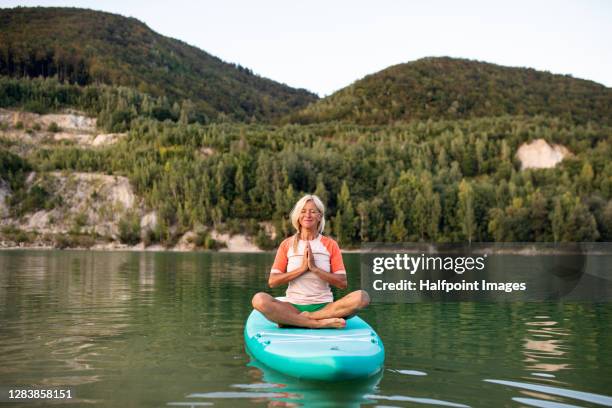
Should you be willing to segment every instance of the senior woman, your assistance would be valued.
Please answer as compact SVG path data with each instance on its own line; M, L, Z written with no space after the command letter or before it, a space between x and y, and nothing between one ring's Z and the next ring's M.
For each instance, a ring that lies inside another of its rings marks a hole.
M346 323L344 318L369 305L369 295L362 290L352 292L338 300L334 301L330 285L343 289L347 287L346 273L338 245L333 239L321 235L325 225L324 205L317 195L305 195L296 204L291 213L291 221L298 233L284 240L278 249L268 282L272 288L288 283L285 301L278 300L264 292L257 293L252 300L253 307L265 315L268 319L281 325L286 325L310 328L343 328Z

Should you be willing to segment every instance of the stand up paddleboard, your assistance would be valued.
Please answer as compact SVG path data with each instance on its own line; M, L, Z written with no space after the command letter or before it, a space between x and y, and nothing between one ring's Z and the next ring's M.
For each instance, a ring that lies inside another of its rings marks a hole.
M342 329L325 329L279 328L277 324L270 321L261 313L254 310L247 319L244 332L247 351L258 361L277 371L295 377L312 380L335 381L372 376L381 371L384 360L384 346L376 332L364 321L356 316L346 320L346 327Z

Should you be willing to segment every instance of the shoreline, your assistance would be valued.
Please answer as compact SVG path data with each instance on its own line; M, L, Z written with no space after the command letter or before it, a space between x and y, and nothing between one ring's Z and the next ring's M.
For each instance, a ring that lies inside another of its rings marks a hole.
M0 251L25 251L29 250L58 251L84 251L107 252L157 252L180 253L211 253L242 254L275 253L276 249L268 250L259 249L255 250L242 248L202 249L172 248L165 248L160 245L153 245L146 247L140 244L135 246L121 246L124 244L112 245L95 245L89 248L81 247L76 247L58 248L51 246L5 246L0 243ZM596 255L612 255L612 247L608 250L600 250L579 252L567 250L546 250L538 251L534 248L527 250L502 250L504 249L492 250L486 249L473 252L475 254L508 255L536 256L545 255L569 255L573 254ZM344 249L340 251L344 254L356 254L363 255L374 252L369 250L353 249ZM419 254L424 253L419 251L399 251L397 252L375 252L378 253L398 253ZM606 242L596 244L611 244ZM451 252L446 255L453 255ZM592 245L593 243L583 243Z
M201 249L184 249L166 248L154 246L146 247L141 247L137 246L133 247L115 247L111 248L97 247L86 248L82 247L77 247L57 248L49 246L0 246L0 252L5 251L25 251L29 250L56 251L75 251L118 252L157 252L180 253L229 253L242 254L271 253L275 251L261 250L256 251L240 250L229 250L225 248L219 250Z

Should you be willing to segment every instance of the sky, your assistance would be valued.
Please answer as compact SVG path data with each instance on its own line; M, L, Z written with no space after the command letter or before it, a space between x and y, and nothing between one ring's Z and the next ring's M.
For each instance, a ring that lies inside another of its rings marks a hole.
M285 0L169 1L145 0L22 1L0 0L0 7L31 6L59 6L80 7L111 12L139 19L158 33L184 41L220 58L252 69L257 74L299 88L305 88L324 97L367 75L393 65L429 56L447 56L473 59L508 66L527 67L592 80L612 88L612 0L553 1L545 0L481 1L335 0L290 1Z

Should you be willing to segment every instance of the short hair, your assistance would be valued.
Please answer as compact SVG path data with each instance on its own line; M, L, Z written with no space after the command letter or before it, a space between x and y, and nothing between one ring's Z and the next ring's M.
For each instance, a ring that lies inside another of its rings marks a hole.
M321 214L321 219L319 225L318 232L321 233L323 232L325 225L325 207L322 201L318 196L311 194L307 194L298 200L291 212L290 216L292 224L298 233L300 232L299 217L302 210L308 201L312 201L317 208Z

